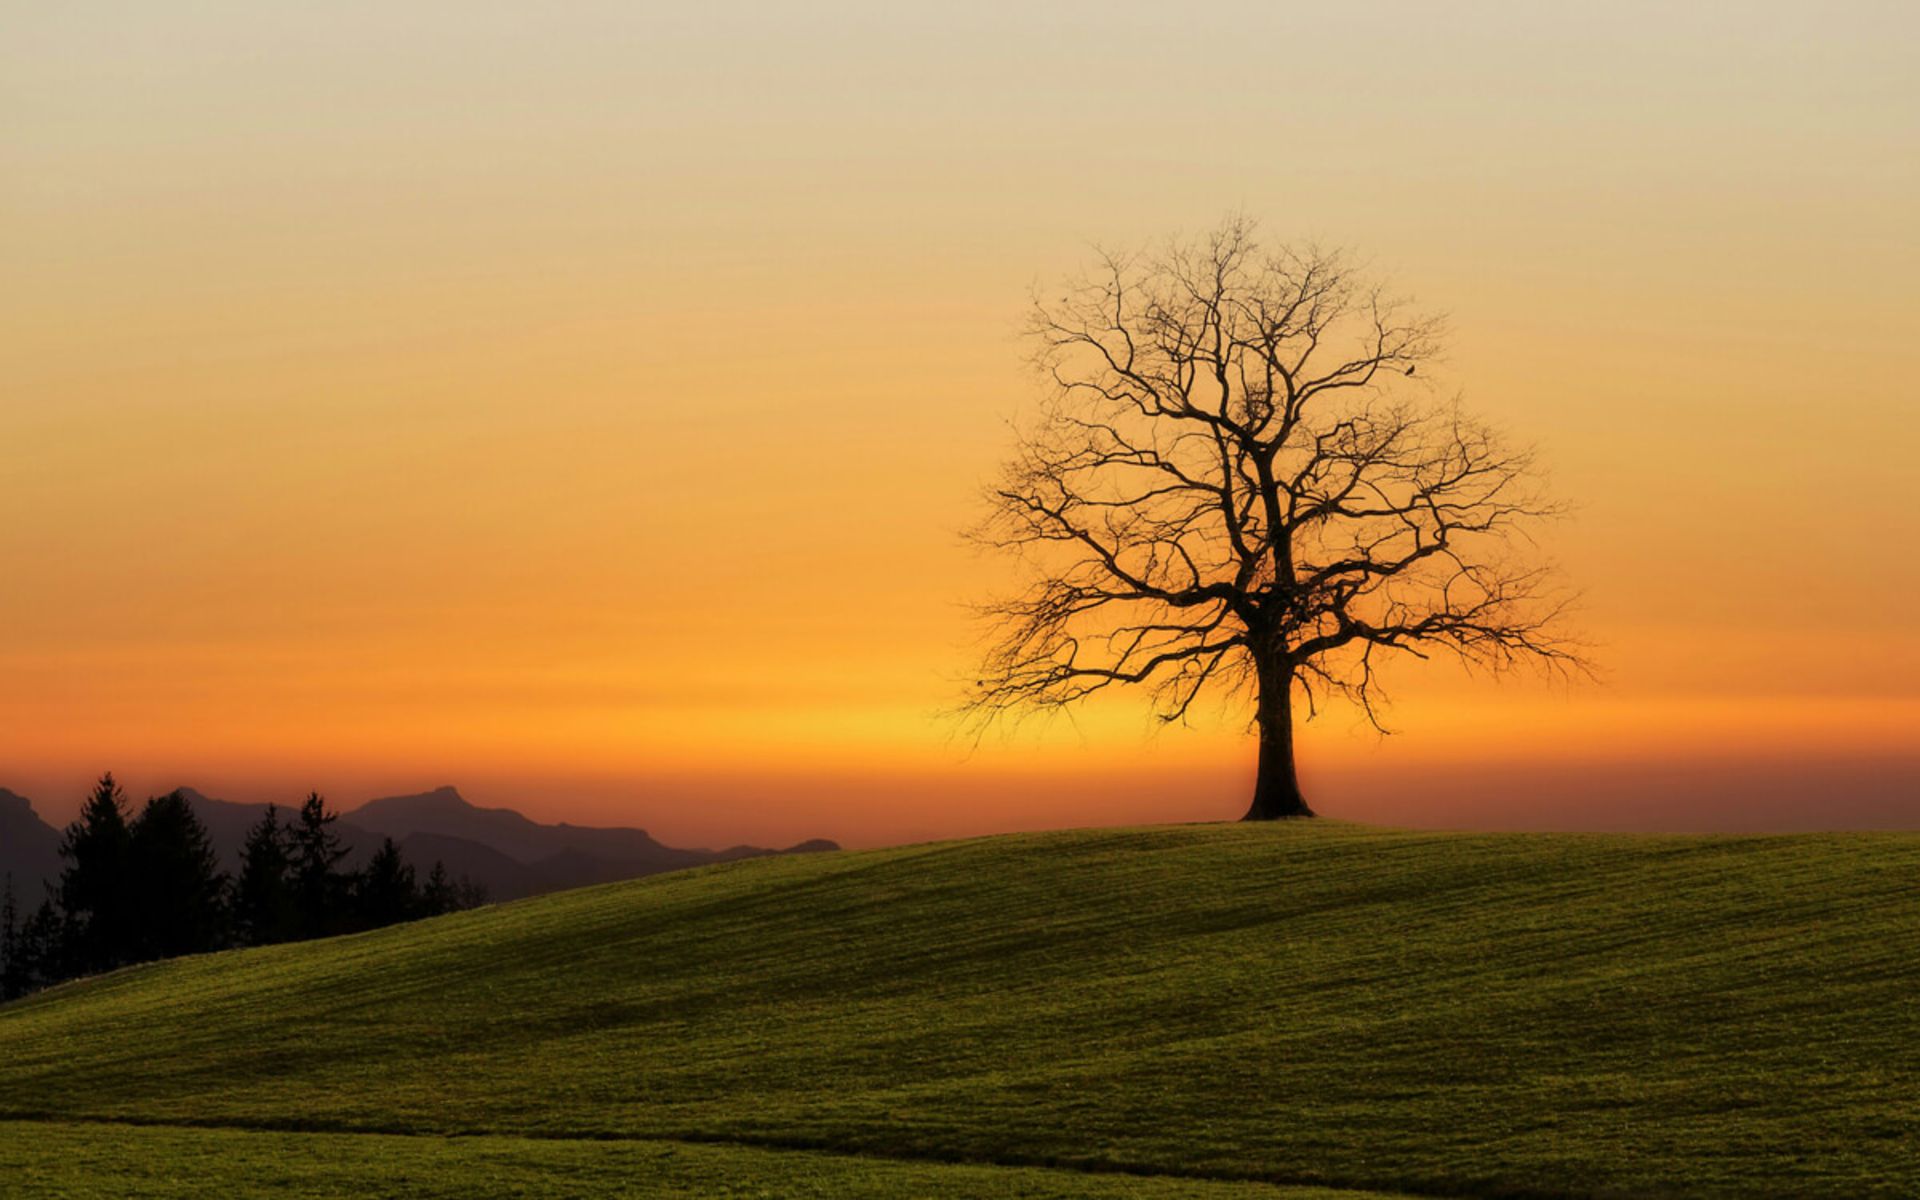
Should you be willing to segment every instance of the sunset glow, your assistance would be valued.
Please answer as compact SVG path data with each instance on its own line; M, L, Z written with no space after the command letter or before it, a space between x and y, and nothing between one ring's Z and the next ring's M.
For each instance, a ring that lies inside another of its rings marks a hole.
M1016 329L1032 292L1082 264L1089 241L1132 244L1244 210L1270 235L1348 245L1450 323L1447 384L1540 453L1574 511L1545 546L1584 597L1578 622L1601 669L1595 681L1474 680L1438 663L1397 672L1387 740L1333 707L1304 733L1301 773L1326 816L1409 824L1579 828L1911 825L1920 818L1920 561L1920 295L1920 90L1908 7L1753 5L1743 17L1624 3L1575 21L1517 5L1392 6L1393 22L1258 6L983 5L936 15L879 3L759 9L348 3L314 7L14 5L0 49L0 781L63 822L103 768L143 793L184 784L237 800L287 799L315 787L343 801L455 782L470 799L553 820L641 825L679 844L832 837L853 845L1034 827L1237 817L1252 759L1243 713L1210 710L1158 731L1127 701L972 744L950 718L980 635L966 609L1007 576L958 537L1008 444L1006 422L1039 394ZM1785 808L1845 778L1846 807Z

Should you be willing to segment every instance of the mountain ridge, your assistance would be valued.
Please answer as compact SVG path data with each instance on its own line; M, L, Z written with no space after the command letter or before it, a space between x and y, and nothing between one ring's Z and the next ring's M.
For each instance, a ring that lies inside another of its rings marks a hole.
M483 887L491 899L506 900L582 886L623 880L710 863L791 853L818 853L840 848L828 839L811 839L783 849L741 845L720 849L670 847L638 828L539 823L512 808L482 808L465 799L454 785L443 785L428 792L375 798L343 811L333 827L348 851L349 868L365 860L389 836L421 875L439 861L451 876ZM42 819L27 798L0 787L0 878L13 875L17 903L26 908L38 903L40 892L24 880L50 881L58 875L60 829ZM231 801L209 796L190 785L175 789L186 796L206 828L224 870L237 871L247 832L260 821L269 804ZM285 819L290 819L298 806L276 804Z
M60 832L41 818L28 799L4 787L0 787L0 885L10 880L16 905L23 910L37 906L41 898L40 884L58 873Z

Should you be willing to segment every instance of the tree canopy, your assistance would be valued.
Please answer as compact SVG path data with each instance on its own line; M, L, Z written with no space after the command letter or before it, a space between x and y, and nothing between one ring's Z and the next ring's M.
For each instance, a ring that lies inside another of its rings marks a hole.
M1379 726L1384 658L1443 654L1496 673L1525 663L1561 671L1582 661L1562 629L1567 602L1532 546L1533 529L1561 508L1543 489L1532 452L1470 414L1434 379L1445 323L1398 299L1338 251L1261 244L1252 221L1232 218L1210 234L1135 254L1103 254L1091 272L1036 300L1028 331L1049 391L988 497L989 510L973 537L1021 559L1027 586L983 606L995 633L966 703L980 722L1069 707L1119 684L1144 686L1162 720L1183 720L1210 689L1247 700L1262 741L1252 817L1311 815L1293 774L1294 701L1310 715L1326 697L1346 699Z

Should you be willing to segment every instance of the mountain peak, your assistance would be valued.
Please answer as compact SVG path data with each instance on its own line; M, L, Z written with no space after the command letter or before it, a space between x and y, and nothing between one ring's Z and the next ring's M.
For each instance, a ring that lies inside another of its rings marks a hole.
M475 807L463 797L454 785L443 785L431 790L413 794L384 797L369 801L362 808L377 805L383 807L417 809L433 808L442 809L471 808Z
M522 841L539 826L523 815L511 809L481 807L468 802L453 785L444 785L427 792L377 798L343 814L351 823L400 840L414 833L434 833L494 844L511 854L508 844Z

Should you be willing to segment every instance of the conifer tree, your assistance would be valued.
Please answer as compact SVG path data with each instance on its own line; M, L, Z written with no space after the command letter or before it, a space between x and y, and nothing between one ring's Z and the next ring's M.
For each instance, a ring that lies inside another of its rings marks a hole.
M349 921L348 901L351 895L352 875L337 868L349 852L332 828L338 814L327 811L323 797L315 791L306 798L290 831L292 887L296 910L297 937L317 937L345 931Z
M421 895L421 916L441 915L458 909L458 896L442 861L435 860Z
M377 928L409 920L418 915L420 900L413 868L405 862L392 837L384 839L359 877L356 894L359 924L363 928Z
M105 970L129 960L132 937L132 894L128 872L131 837L126 818L123 793L110 772L104 775L83 804L79 817L66 828L58 853L66 860L57 891L65 919L63 957L73 974Z
M12 876L9 872L5 879L4 888L0 893L0 1000L12 999L24 993L25 989L21 974L23 965L19 955L18 916Z
M130 830L130 880L135 900L131 917L132 931L129 952L135 961L214 950L225 940L225 875L220 872L210 838L185 795L177 791L149 800Z
M464 910L482 907L490 901L490 895L486 886L463 873L454 884L455 902L453 906L454 910Z
M14 970L20 994L25 994L57 982L71 975L64 951L65 938L62 918L51 899L45 899L16 937L15 951L18 965Z
M269 803L260 821L250 830L244 846L240 874L234 889L233 912L236 937L245 944L258 945L287 940L296 935L297 926L290 874L290 829L280 823L277 807Z

